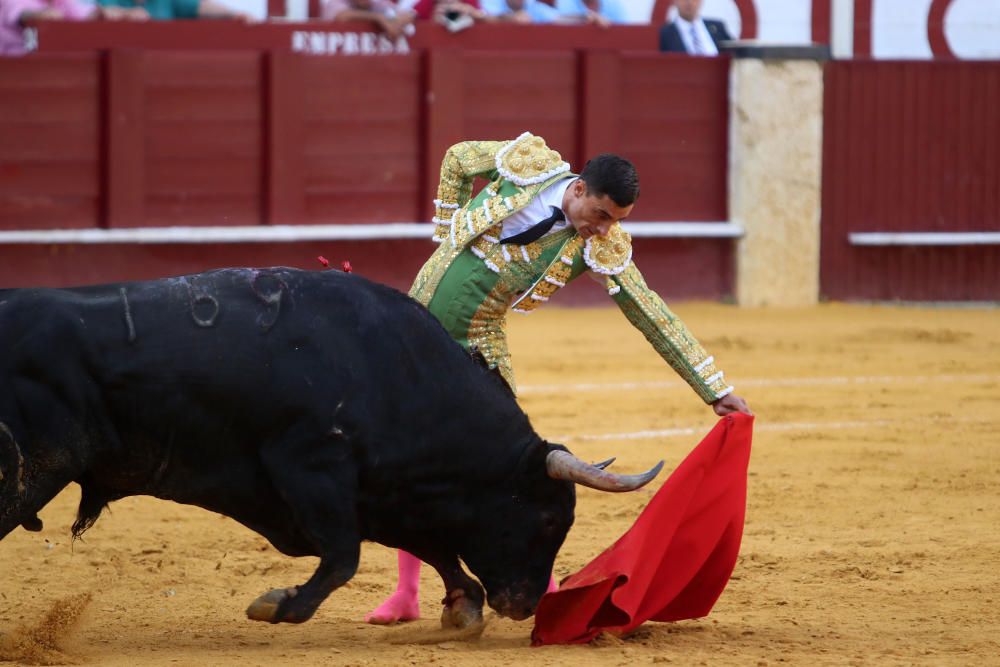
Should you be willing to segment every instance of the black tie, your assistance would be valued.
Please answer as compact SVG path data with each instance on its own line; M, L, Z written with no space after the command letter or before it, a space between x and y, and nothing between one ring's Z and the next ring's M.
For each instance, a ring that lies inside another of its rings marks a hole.
M540 238L550 230L556 222L564 221L566 218L562 210L554 206L551 206L552 212L551 216L537 223L523 232L501 240L501 244L526 245L535 241Z

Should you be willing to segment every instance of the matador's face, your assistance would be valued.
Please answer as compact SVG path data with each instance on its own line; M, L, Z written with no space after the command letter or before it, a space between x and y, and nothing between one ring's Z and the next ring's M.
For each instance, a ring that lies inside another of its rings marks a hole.
M617 205L609 196L605 195L599 197L588 191L586 185L581 179L577 179L566 191L563 209L568 219L578 232L585 240L593 236L606 236L613 224L625 220L631 212L634 205L623 207Z

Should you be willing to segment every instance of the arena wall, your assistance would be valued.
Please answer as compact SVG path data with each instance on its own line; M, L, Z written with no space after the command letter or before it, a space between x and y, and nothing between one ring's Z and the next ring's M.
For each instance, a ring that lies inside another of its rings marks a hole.
M471 137L514 138L527 129L544 137L578 170L589 155L613 150L631 157L643 174L644 192L634 212L638 261L651 284L670 296L719 299L732 294L732 230L721 237L708 229L727 225L726 177L729 61L663 57L654 50L498 49L487 38L475 49L428 49L371 57L318 57L285 50L108 49L95 53L61 53L52 45L62 39L75 48L88 36L58 32L42 33L43 52L16 60L0 60L0 94L11 101L0 114L0 137L7 137L0 188L0 231L0 265L0 285L53 285L140 278L205 269L229 263L316 266L317 254L351 260L355 270L404 290L431 249L429 222L441 157L451 144ZM290 226L332 229L331 234L269 248L286 234L262 238L254 229ZM168 228L195 228L168 241L113 235L117 230ZM385 238L385 224L426 225L420 238ZM208 244L203 238L223 226L257 239ZM601 290L567 290L566 303L607 301ZM372 233L345 238L337 228L369 225ZM160 45L171 26L152 26L146 37ZM72 237L44 234L61 228L100 232ZM97 25L91 39L115 37L115 27ZM688 231L650 232L665 223L687 225ZM654 34L650 27L626 29L631 37ZM564 40L572 33L541 30L533 40L553 34ZM195 47L206 36L198 31L187 37ZM279 25L282 37L294 34Z
M918 62L856 61L828 63L825 74L821 286L822 295L832 299L975 300L1000 300L1000 129L995 112L1000 104L1000 62Z
M356 270L404 289L431 247L424 237L440 159L449 144L471 137L513 137L528 129L547 138L577 170L596 152L617 151L633 159L643 178L643 194L628 225L636 240L638 262L652 286L671 298L739 298L740 303L800 303L818 299L998 300L1000 230L1000 140L992 111L1000 102L1000 62L838 61L803 66L825 75L814 87L775 80L730 91L730 58L694 59L657 53L655 25L600 29L530 26L512 32L495 25L454 36L430 25L407 43L391 43L341 24L210 25L184 22L129 26L53 22L39 27L39 53L0 63L0 285L52 285L144 278L235 263L315 266L316 254L361 261ZM822 127L822 180L817 185L813 157L796 128ZM767 73L795 71L770 58L743 61L743 70ZM563 303L605 302L600 290L567 290ZM113 235L120 230L177 230L170 239ZM822 88L822 118L803 110ZM815 219L821 219L821 253L815 253ZM408 226L404 235L386 233L387 225ZM209 232L226 227L237 233L224 239Z

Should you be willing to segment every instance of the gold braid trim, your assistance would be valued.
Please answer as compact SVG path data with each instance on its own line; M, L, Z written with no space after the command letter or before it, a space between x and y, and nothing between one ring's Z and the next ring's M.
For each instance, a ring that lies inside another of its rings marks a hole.
M623 272L608 278L608 282L616 284L621 289L613 297L628 320L639 329L657 352L696 392L707 403L711 403L733 391L724 380L722 372L716 368L714 361L676 315L672 312L658 295L648 288L638 268L632 263Z
M442 243L425 263L418 273L409 291L409 296L415 299L427 308L449 266L462 251L462 248L453 248L450 243Z
M497 368L515 395L517 391L506 335L506 316L507 304L501 295L507 290L502 288L491 291L471 319L467 335L470 349L475 348L481 353L490 368Z
M475 346L482 354L491 368L497 368L516 395L516 386L506 338L506 315L512 295L519 293L547 268L542 256L553 247L559 247L559 256L564 255L568 237L576 231L567 229L542 238L535 242L524 246L505 246L480 237L473 248L486 249L485 261L503 265L498 280L471 320L467 335L470 347ZM556 262L570 271L571 266ZM505 248L510 259L504 259Z
M437 196L435 200L435 211L434 222L438 224L434 232L434 240L441 241L450 235L450 224L457 211L467 205L472 195L473 184L476 176L488 174L496 169L496 154L511 141L469 141L456 144L448 149L442 161Z
M548 148L543 138L525 132L512 142L498 151L496 158L496 168L503 177L521 187L543 183L570 170L570 165L562 160L561 155L555 150Z
M520 297L511 305L514 312L525 313L531 312L547 301L562 287L569 281L572 271L573 261L579 254L585 242L579 235L574 235L560 250L556 257L537 281Z
M584 261L591 270L604 275L615 275L624 271L631 261L632 253L631 236L621 227L620 223L615 223L609 229L606 236L592 236L585 242L584 253Z
M538 192L538 188L521 189L514 195L507 197L491 197L486 199L472 210L465 208L459 210L459 216L455 219L451 232L454 245L463 246L471 239L481 234L516 211L526 206Z
M504 275L512 263L531 264L536 261L543 251L544 246L537 242L523 246L501 244L498 238L502 229L502 224L497 224L487 230L469 243L470 251L484 261L485 265L493 272Z

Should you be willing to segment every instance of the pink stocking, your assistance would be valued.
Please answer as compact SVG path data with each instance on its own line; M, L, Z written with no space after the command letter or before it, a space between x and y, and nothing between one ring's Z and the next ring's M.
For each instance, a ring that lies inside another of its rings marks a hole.
M396 591L374 610L365 616L365 622L373 624L390 624L402 621L416 620L420 618L418 597L421 562L416 556L402 550L398 550L398 581Z

